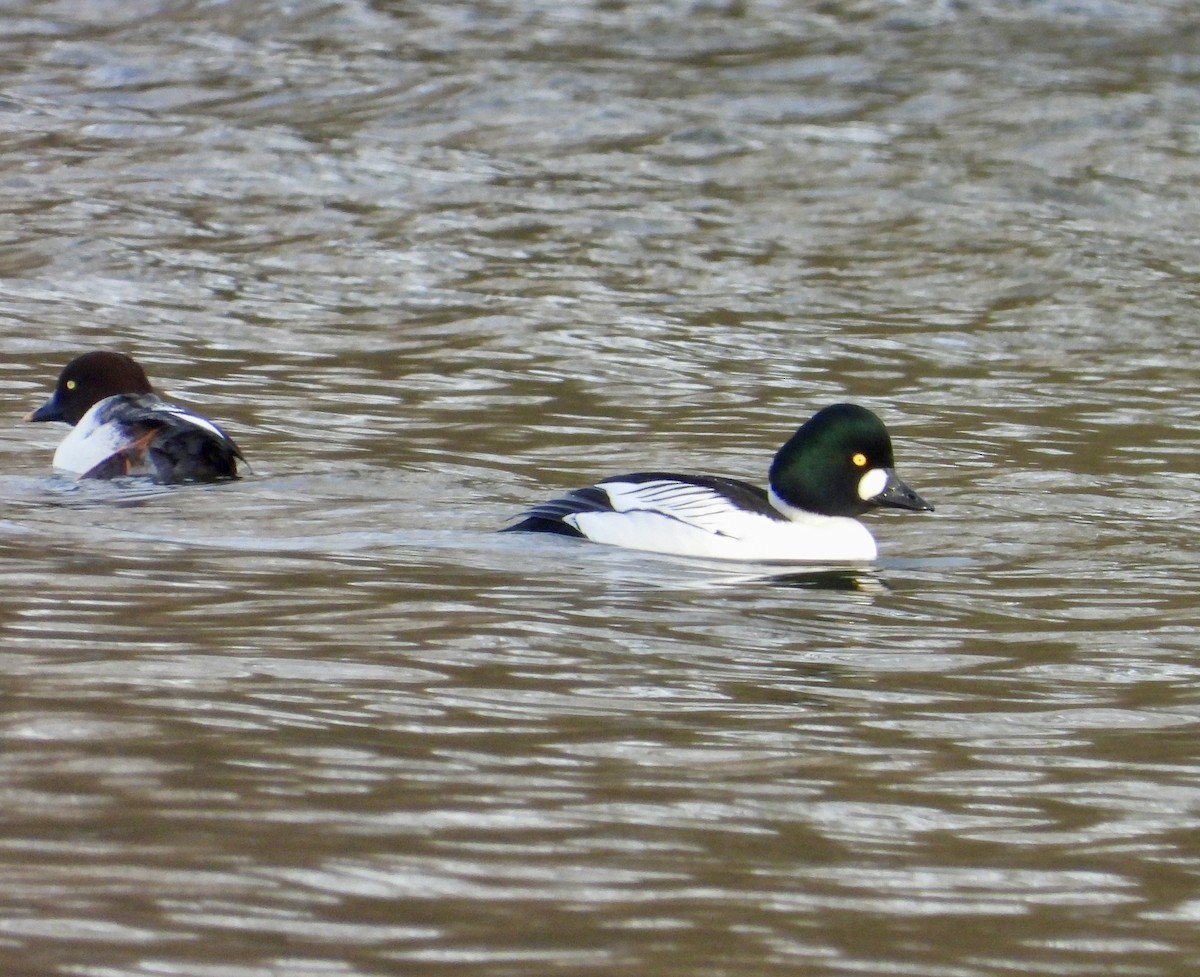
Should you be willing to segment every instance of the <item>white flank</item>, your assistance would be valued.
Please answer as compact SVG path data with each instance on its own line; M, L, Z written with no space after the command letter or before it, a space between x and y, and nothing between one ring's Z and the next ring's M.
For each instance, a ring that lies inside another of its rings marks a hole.
M596 542L661 553L712 558L763 561L809 562L866 561L876 558L877 545L867 529L855 519L815 515L789 507L783 511L789 521L781 521L741 509L712 489L681 482L662 480L646 483L604 482L597 485L607 493L615 512L582 512L567 516L564 520Z
M112 422L97 424L95 415L98 405L92 407L70 431L57 448L53 461L54 467L80 475L85 474L120 450L129 441L118 424Z

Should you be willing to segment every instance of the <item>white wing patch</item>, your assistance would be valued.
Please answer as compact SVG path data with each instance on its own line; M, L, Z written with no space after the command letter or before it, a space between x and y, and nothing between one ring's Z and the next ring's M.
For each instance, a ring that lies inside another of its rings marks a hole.
M623 513L643 511L678 520L710 533L724 534L730 527L731 521L746 517L747 513L724 496L710 488L690 483L663 479L644 482L603 481L596 486L605 491L614 510Z
M227 440L227 435L209 420L194 413L183 407L163 400L155 406L155 413L169 414L178 420L204 430L210 433L221 441Z

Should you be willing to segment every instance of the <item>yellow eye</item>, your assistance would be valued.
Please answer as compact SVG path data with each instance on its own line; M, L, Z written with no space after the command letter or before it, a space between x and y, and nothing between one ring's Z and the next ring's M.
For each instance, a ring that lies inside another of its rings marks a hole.
M852 456L852 463L858 467L864 467L867 463L867 459L864 453L858 452Z
M77 387L77 382L73 379L67 381L65 385L67 390L73 390Z

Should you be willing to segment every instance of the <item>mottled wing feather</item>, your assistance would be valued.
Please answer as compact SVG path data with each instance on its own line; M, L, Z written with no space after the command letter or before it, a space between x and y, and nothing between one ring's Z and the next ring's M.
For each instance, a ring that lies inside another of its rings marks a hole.
M154 394L121 397L126 406L123 416L127 423L142 423L160 428L168 427L174 430L199 432L223 444L238 458L242 458L240 450L229 436L216 424L178 405L162 400Z
M181 407L162 400L153 394L113 396L97 405L94 426L95 431L122 431L133 435L126 440L112 445L113 454L103 459L82 477L109 478L127 474L151 474L163 483L237 477L237 460L244 458L237 445L214 423Z
M108 479L120 477L146 469L146 451L156 435L158 429L153 426L140 426L129 439L110 455L81 476L92 479Z

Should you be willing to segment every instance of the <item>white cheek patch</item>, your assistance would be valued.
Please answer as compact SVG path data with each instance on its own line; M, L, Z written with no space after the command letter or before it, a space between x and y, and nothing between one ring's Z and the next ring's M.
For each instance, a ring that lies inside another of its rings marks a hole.
M866 472L859 481L857 491L861 500L868 501L874 498L885 490L888 480L888 473L883 469L875 468Z

